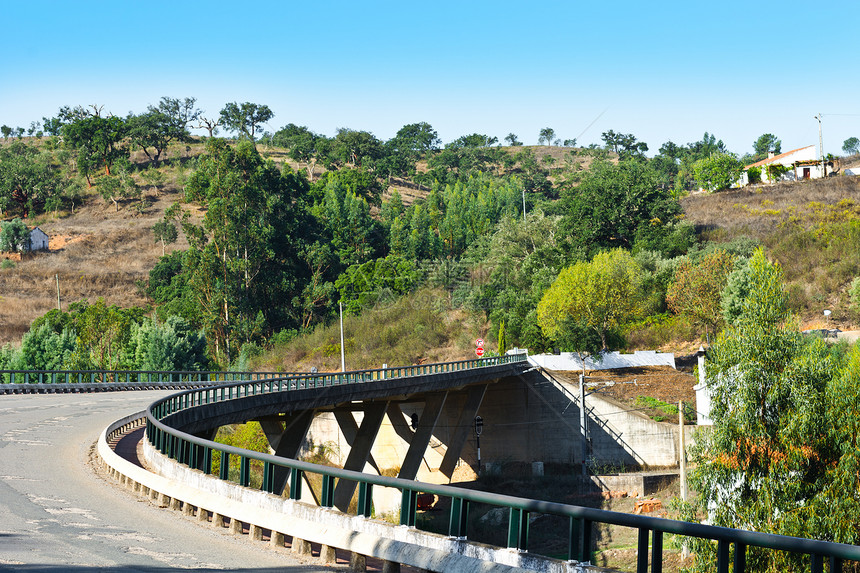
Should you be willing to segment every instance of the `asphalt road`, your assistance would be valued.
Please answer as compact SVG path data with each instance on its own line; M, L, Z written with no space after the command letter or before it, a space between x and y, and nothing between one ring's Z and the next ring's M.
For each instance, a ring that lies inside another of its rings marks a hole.
M97 475L88 462L91 449L99 434L110 422L143 409L167 391L81 394L0 396L0 571L103 573L118 571L163 572L181 569L194 571L307 572L333 571L331 567L301 564L286 551L272 550L263 543L233 537L228 531L203 526L177 512L159 508Z

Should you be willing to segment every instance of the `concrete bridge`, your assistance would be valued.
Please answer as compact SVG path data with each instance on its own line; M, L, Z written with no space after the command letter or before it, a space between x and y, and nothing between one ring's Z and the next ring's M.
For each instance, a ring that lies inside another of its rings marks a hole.
M130 489L202 521L256 538L269 537L271 543L282 547L287 539L294 552L305 553L315 546L322 560L330 559L337 549L350 551L354 568L361 570L367 557L382 559L384 571L397 571L402 564L433 571L568 571L589 569L594 521L639 529L639 571L661 571L664 532L718 540L718 570L728 570L729 548L756 545L831 557L835 561L860 558L859 548L726 529L490 494L438 484L451 478L458 465L477 466L472 434L476 414L485 419L484 442L486 460L541 458L545 461L575 462L582 457L581 440L569 438L578 431L578 406L562 385L542 375L520 355L481 360L339 374L268 379L185 391L154 402L146 411L111 423L99 442L99 452L110 473ZM341 468L314 465L294 459L313 434L315 421L326 417L349 447ZM258 419L266 431L274 456L241 450L211 441L218 426ZM483 503L503 509L507 517L507 543L497 548L471 541L469 509ZM567 534L567 548L562 559L538 556L530 551L529 525L537 514L554 519ZM448 501L448 525L436 534L416 529L419 499L428 494ZM142 452L152 473L119 458L108 445L111 441L143 425L147 430ZM383 450L398 450L380 442L386 419L390 434L403 442L395 475ZM376 518L394 492L394 525ZM636 451L619 436L618 452ZM238 471L231 471L230 459L238 459ZM735 557L735 571L744 570ZM597 428L610 436L612 428ZM435 474L435 484L423 477Z

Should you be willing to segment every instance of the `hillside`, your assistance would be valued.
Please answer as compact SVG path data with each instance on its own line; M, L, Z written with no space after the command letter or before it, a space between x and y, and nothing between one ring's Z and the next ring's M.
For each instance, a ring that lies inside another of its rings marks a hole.
M821 328L827 326L822 313L824 309L831 309L830 328L855 331L860 316L850 310L847 291L851 282L860 272L860 180L855 177L842 176L821 180L813 180L760 186L711 194L694 194L681 200L686 219L695 224L705 239L722 242L748 237L760 241L782 266L788 283L789 304L801 317L806 328Z
M121 201L118 210L92 190L87 193L83 206L71 213L43 214L26 221L29 226L39 226L51 236L51 251L4 263L0 276L0 344L17 343L32 321L57 306L57 279L63 308L78 300L103 298L106 303L124 306L145 306L148 302L139 288L162 253L161 245L155 241L151 229L173 202L181 200L190 160L204 151L202 143L172 146L158 169L164 174L157 186L146 183L139 170L134 176L143 190L141 201ZM705 240L726 242L749 236L767 246L770 254L780 260L787 274L791 303L809 328L825 326L821 312L825 307L833 310L830 326L853 331L860 317L848 309L847 287L860 270L860 241L850 222L860 218L860 181L845 176L822 181L811 181L687 196L682 201L683 212ZM437 348L415 347L390 355L369 350L358 362L369 367L385 361L406 363L469 357L458 347L477 336L494 339L487 323L473 317L453 316L436 338ZM554 167L586 171L595 156L588 150L557 147L502 148L510 154L529 149L540 164ZM686 353L699 345L693 330L675 327L656 347L652 339L632 336L633 344ZM313 363L329 369L338 358L314 348L305 348L303 356L282 356L261 362L271 367L298 367ZM407 205L427 195L428 189L405 179L392 178L384 197L397 188ZM291 160L283 149L259 146L261 154L300 172L306 167ZM330 329L319 337L320 348L336 343ZM146 157L138 150L130 157L133 163L146 164ZM167 246L167 251L186 248L181 232L178 243ZM314 173L317 177L325 171L318 165ZM418 170L427 168L419 162Z

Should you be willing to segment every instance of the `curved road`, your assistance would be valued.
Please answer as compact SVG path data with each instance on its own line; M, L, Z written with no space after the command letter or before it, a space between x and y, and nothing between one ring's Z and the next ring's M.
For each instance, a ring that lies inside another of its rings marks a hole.
M287 552L269 549L266 544L235 538L226 529L217 530L202 526L178 512L161 509L95 474L88 462L91 448L100 432L110 423L128 414L140 411L155 400L172 392L148 391L80 394L0 396L0 571L103 573L118 571L154 572L163 573L170 570L272 572L313 572L332 571L332 567L301 564Z

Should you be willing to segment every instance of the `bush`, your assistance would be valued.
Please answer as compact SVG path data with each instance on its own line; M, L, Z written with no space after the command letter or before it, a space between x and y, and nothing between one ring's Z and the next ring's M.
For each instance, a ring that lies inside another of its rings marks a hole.
M21 252L29 249L30 241L30 231L20 218L16 218L11 221L0 223L0 251L9 252Z

